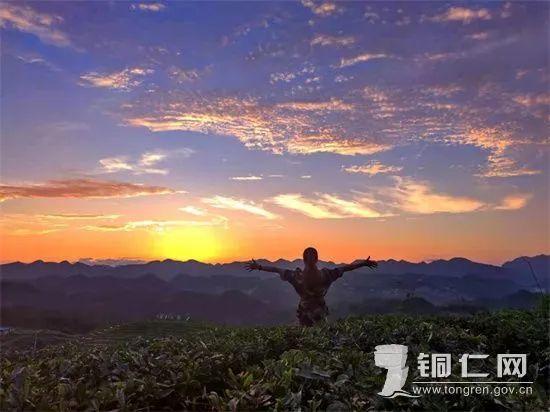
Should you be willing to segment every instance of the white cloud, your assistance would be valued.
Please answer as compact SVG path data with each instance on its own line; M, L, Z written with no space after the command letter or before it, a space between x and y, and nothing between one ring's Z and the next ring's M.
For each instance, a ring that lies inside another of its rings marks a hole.
M84 86L115 89L128 91L138 86L142 83L145 76L153 73L154 70L137 67L132 68L128 68L118 72L108 73L89 72L80 76L81 85Z
M295 73L289 72L280 72L278 73L274 73L270 74L270 83L275 84L273 83L279 82L283 82L288 83L295 79L297 77Z
M354 65L360 63L378 59L391 58L392 56L385 53L364 53L351 58L342 58L338 66L337 67L342 68Z
M254 181L263 180L263 177L261 176L250 175L248 176L238 176L230 177L231 180L240 181Z
M384 174L394 174L402 170L403 168L399 166L395 166L385 165L377 161L372 161L371 163L363 165L355 165L343 168L348 173L358 173L371 175Z
M126 231L145 230L157 232L162 232L167 229L177 227L199 227L222 226L227 226L227 220L219 215L208 220L153 220L131 221L126 223L120 224L90 225L83 227L82 229L90 231L106 232L117 231Z
M376 21L380 20L380 15L376 13L371 11L368 11L364 13L364 17L370 24L374 24Z
M184 206L186 207L179 208L179 210L192 215L199 216L203 216L207 215L207 211L203 209L192 206Z
M362 202L355 200L347 200L335 195L327 194L320 194L315 198L307 198L299 194L289 193L291 194L282 194L274 197L272 201L282 207L295 211L312 218L317 219L338 219L358 217L365 218L377 218L383 215Z
M114 173L124 171L132 172L134 174L159 174L164 175L168 174L168 170L148 167L144 164L140 162L134 163L129 161L127 157L113 157L109 158L100 159L99 163L101 167L101 172L106 173Z
M313 46L352 46L355 42L355 38L352 36L336 36L324 34L318 34L311 40L310 45Z
M180 68L175 66L170 67L168 70L170 76L179 83L190 83L198 81L206 75L211 72L212 66L210 65L202 69L191 68L191 69Z
M505 2L502 8L500 15L501 18L507 18L511 17L512 13L511 8L512 10L512 3L510 2Z
M262 217L268 219L275 219L279 217L277 215L265 209L262 205L246 200L216 195L216 196L208 198L203 198L202 201L207 204L213 207L221 209L225 209L241 211Z
M129 7L134 10L136 10L137 9L143 11L157 12L161 11L165 9L165 5L161 3L155 2L151 3L143 3L133 4Z
M341 83L349 81L354 79L354 77L352 76L345 76L340 74L335 76L334 81L336 83Z
M280 206L299 212L307 216L317 219L333 219L342 217L343 216L330 210L325 206L304 198L299 194L282 194L273 198L273 201Z
M478 32L467 35L466 34L466 38L473 40L481 41L482 40L487 40L489 37L489 33L487 32Z
M40 56L35 54L21 54L16 56L17 59L27 64L35 65L44 67L50 70L55 72L59 72L61 70L57 66Z
M120 156L105 158L99 160L100 168L99 173L113 173L125 171L130 172L137 175L142 174L156 174L165 175L170 172L166 169L155 168L154 166L170 157L182 157L186 158L192 155L194 151L188 148L183 148L171 151L156 150L143 153L137 161L133 161L127 156Z

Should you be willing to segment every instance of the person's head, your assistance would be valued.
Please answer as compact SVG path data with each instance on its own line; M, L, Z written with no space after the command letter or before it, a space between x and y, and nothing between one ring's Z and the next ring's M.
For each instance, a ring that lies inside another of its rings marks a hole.
M318 253L316 249L312 247L309 247L304 250L303 255L304 264L307 266L313 266L317 264L318 258Z

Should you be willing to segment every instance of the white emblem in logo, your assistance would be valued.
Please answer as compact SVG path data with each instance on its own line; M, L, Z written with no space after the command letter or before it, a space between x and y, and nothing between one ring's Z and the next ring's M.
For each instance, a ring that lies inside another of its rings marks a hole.
M408 350L407 346L401 345L392 344L388 345L380 345L375 347L375 365L383 368L388 369L385 383L381 392L377 393L380 395L387 398L393 398L398 396L415 397L419 397L402 390L402 389L406 382L409 368L406 366L407 354Z

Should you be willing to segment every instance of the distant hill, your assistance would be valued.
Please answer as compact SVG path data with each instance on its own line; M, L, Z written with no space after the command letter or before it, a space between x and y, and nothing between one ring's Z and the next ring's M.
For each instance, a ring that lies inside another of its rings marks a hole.
M46 276L55 276L66 277L78 275L82 275L91 277L108 276L119 278L136 278L150 273L164 280L171 280L181 275L205 277L218 276L230 276L264 278L270 278L274 275L263 272L247 272L244 268L244 262L236 262L221 264L207 264L195 260L177 261L168 259L161 261L153 261L145 263L127 264L116 266L64 262L45 262L40 260L27 264L18 262L0 265L0 272L2 279L16 279L21 280L38 278ZM540 255L535 257L517 258L500 266L474 262L464 258L453 258L449 260L442 260L414 263L402 260L398 261L393 259L379 261L379 266L375 273L382 274L401 275L412 274L451 277L474 275L485 278L500 279L507 279L523 285L533 286L534 281L526 259L530 262L542 286L548 288L550 273L550 255ZM295 268L302 265L301 260L291 261L280 259L274 262L259 260L262 264L270 264L285 268ZM333 267L338 265L332 262L320 262L321 266ZM368 273L366 269L362 271Z
M550 286L549 284L550 276L550 256L546 255L540 255L532 257L520 257L505 263L501 266L508 271L519 275L523 278L532 278L531 268L532 268L542 287L548 290ZM531 266L530 268L527 262L529 262Z
M236 324L267 324L292 322L299 298L291 286L272 273L244 271L243 262L224 264L207 264L192 260L184 262L166 260L116 266L63 262L58 263L38 261L29 264L15 263L2 265L0 283L2 324L32 327L52 327L56 329L85 331L106 323L150 319L162 313L221 323ZM392 260L381 261L376 271L365 269L348 273L334 284L327 295L327 302L334 316L346 316L357 313L389 313L396 310L403 313L435 313L443 311L469 313L486 308L513 307L532 307L540 295L526 259L530 262L542 287L548 288L548 268L549 256L537 256L533 258L519 258L506 263L501 267L474 262L462 258L416 263ZM262 264L271 264L286 268L294 268L301 265L301 261L280 260L273 262L262 260ZM321 266L336 267L334 262L321 262Z
M224 289L216 293L203 293L176 287L172 284L153 275L146 275L131 279L118 278L110 276L93 277L75 275L70 277L48 276L26 281L2 280L0 286L2 293L1 308L3 324L42 328L55 325L58 330L64 330L61 324L67 324L67 330L90 329L107 323L154 318L160 314L179 316L234 325L272 323L276 310L267 303L258 298L239 290Z

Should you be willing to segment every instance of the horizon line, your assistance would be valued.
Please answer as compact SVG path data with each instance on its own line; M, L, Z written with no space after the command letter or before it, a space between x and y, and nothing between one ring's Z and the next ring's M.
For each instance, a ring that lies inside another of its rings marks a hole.
M154 262L161 262L170 261L183 263L187 263L192 261L208 265L224 265L236 263L245 263L251 259L213 262L202 261L192 258L183 260L168 258L147 259L135 258L81 258L77 260L69 259L58 260L60 261L37 259L30 261L12 260L14 261L0 261L0 265L5 265L19 263L23 264L44 263L62 263L66 262L72 264L80 263L90 266L121 266L135 264L148 264ZM403 259L389 258L375 260L378 262L384 262L393 261L414 264L429 264L438 261L450 261L456 259L463 259L475 263L501 267L506 263L522 258L528 258L530 259L541 256L550 256L550 252L531 255L522 255L507 259L500 264L490 263L474 260L461 256L455 256L447 258L428 259L417 261L411 261ZM280 260L284 260L289 262L302 261L302 258L278 258L274 260L266 258L255 258L255 260L262 260L274 263ZM338 262L331 260L324 260L320 259L320 262L338 265L347 263L345 262ZM128 262L117 265L112 265L105 263L101 263L101 261L124 261ZM350 263L357 261L362 259L353 259ZM99 263L87 262L87 261L97 261Z

